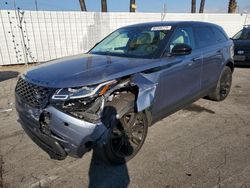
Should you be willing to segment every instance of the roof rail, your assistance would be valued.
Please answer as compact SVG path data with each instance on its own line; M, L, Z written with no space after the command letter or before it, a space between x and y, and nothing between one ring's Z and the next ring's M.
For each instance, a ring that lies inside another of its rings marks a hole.
M246 24L248 25L243 25L244 28L249 28L250 26L250 24Z

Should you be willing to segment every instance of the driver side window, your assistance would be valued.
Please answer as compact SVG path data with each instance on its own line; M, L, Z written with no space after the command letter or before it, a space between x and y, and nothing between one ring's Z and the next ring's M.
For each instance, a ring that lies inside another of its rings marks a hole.
M193 33L193 29L190 27L185 27L181 28L177 28L173 36L170 41L169 52L171 53L174 46L178 44L185 44L189 45L193 50L195 48L194 37Z

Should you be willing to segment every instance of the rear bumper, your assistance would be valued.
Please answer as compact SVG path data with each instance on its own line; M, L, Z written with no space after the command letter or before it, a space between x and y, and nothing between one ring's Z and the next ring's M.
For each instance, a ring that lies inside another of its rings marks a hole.
M58 110L52 106L48 106L44 109L39 109L33 108L26 104L21 101L17 95L16 98L16 109L19 116L19 121L27 134L38 146L48 153L51 158L60 160L65 159L67 155L74 157L82 157L84 153L90 150L95 143L102 137L107 129L102 123L95 124L78 119L68 115ZM51 132L50 134L42 133L39 121L41 114L45 111L51 114L50 121L48 126Z

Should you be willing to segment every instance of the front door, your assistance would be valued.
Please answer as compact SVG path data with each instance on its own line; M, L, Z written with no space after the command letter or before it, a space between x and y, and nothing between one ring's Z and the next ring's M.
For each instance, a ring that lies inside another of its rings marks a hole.
M158 83L155 99L153 105L153 116L161 118L165 116L168 113L191 100L199 93L201 85L200 80L201 76L202 60L202 53L198 50L196 50L193 31L192 27L180 27L182 28L177 28L170 40L171 42L169 43L168 50L171 54L171 51L176 44L186 44L192 47L192 53L188 55L167 57L162 59L163 64Z

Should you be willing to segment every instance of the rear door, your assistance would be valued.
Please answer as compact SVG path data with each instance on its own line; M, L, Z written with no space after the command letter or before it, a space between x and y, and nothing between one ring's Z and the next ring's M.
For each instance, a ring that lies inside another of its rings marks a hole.
M212 27L208 26L202 26L198 27L195 27L194 32L195 30L195 36L197 48L201 51L202 51L203 60L201 78L201 89L203 90L207 90L216 85L219 76L221 64L223 60L223 48L217 41L217 39Z
M154 109L153 112L156 117L158 116L162 117L166 114L172 111L182 105L190 101L199 93L200 89L200 82L202 59L202 53L198 50L196 50L193 29L192 27L180 27L176 29L171 38L167 50L170 54L174 46L178 44L186 44L192 47L192 53L188 55L176 56L166 57L162 59L164 65L163 66L161 71L154 104L153 105Z

